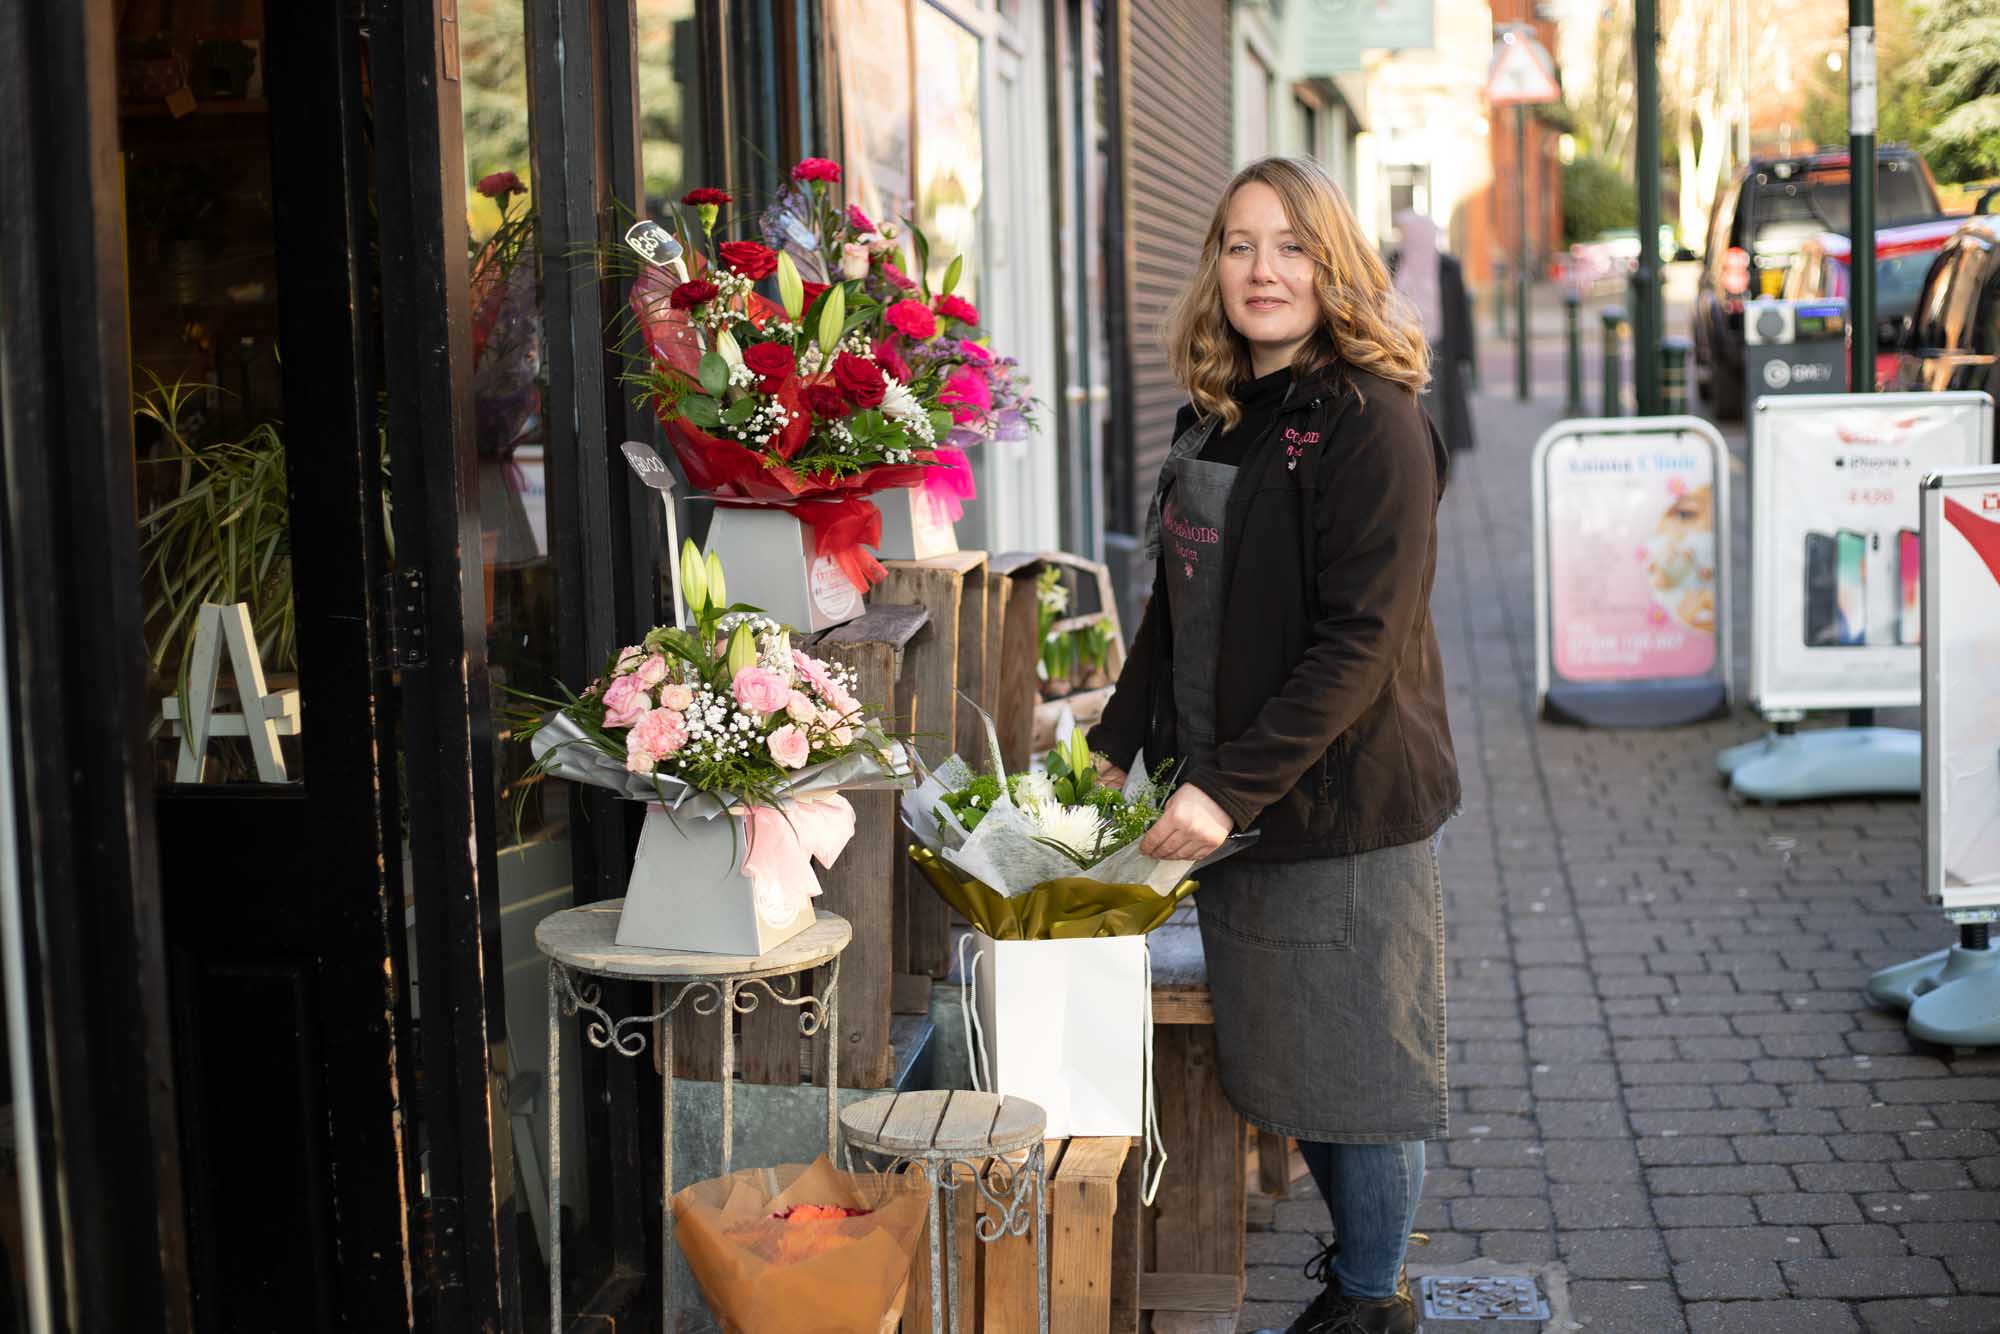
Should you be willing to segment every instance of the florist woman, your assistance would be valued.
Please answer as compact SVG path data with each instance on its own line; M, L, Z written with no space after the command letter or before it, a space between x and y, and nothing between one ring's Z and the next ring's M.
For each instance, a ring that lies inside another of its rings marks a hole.
M1424 1141L1446 1131L1443 899L1432 838L1461 801L1430 603L1446 453L1416 400L1428 377L1425 334L1330 178L1312 161L1270 158L1246 166L1224 192L1168 332L1170 362L1188 394L1148 520L1148 550L1160 557L1154 590L1114 696L1091 740L1112 777L1139 753L1181 761L1181 780L1142 849L1161 858L1202 858L1237 830L1261 832L1249 850L1200 874L1199 906L1223 1085L1240 1114L1263 1129L1296 1138L1332 1215L1335 1240L1310 1268L1327 1286L1291 1327L1293 1334L1375 1334L1418 1327L1402 1267L1424 1174Z

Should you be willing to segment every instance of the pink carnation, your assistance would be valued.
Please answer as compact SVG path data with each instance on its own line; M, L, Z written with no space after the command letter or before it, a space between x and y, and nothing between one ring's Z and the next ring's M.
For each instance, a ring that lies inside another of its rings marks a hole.
M985 375L975 367L961 365L951 373L938 400L940 404L949 408L956 423L963 425L977 422L989 415L992 407L991 389Z
M810 755L810 744L805 732L793 724L787 724L774 731L767 739L767 747L774 761L782 767L796 769L804 767Z
M960 353L970 364L987 365L993 361L993 354L987 347L975 341L969 339L960 341L959 348Z
M824 663L794 648L792 652L792 660L795 668L821 699L830 700L838 688Z
M917 283L901 271L899 267L893 263L884 260L880 266L882 274L892 283L901 289L913 291L917 289Z
M689 734L684 717L678 712L664 707L648 711L627 735L627 766L629 771L651 773L657 762L679 751L687 742Z
M694 697L692 689L682 683L670 683L661 690L659 700L662 707L679 711L684 711L691 706Z
M960 297L949 294L940 294L935 299L934 304L936 315L956 320L964 324L976 327L980 321L978 310L973 304Z
M777 673L752 664L741 669L733 677L732 688L735 700L746 711L761 717L784 709L792 692L789 683Z
M654 706L647 689L636 674L629 673L615 678L604 694L605 723L606 727L632 727Z
M876 230L875 225L858 206L850 203L846 208L846 219L855 230L862 232L872 232Z
M921 341L934 336L937 331L937 316L920 301L905 299L896 302L887 307L883 317L890 326L911 339Z
M838 163L823 158L809 157L800 161L792 170L792 178L796 181L817 181L829 183L839 183L841 179L841 169Z

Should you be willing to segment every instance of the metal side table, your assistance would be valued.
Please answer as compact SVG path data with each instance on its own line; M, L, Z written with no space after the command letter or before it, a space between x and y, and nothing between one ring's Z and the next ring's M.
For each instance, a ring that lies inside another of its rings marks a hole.
M959 1164L967 1165L979 1193L999 1213L981 1215L974 1223L975 1238L985 1243L1023 1235L1032 1224L1036 1233L1038 1331L1048 1334L1050 1317L1044 1110L1029 1100L980 1092L932 1090L878 1096L850 1105L838 1118L846 1147L890 1160L889 1169L921 1162L929 1185L929 1239L933 1334L946 1330L942 1285L949 1286L949 1328L955 1334L961 1329L956 1202ZM943 1215L945 1267L940 1269L940 1185L947 1197ZM998 1160L1026 1149L1025 1162L1003 1166ZM1034 1192L1033 1213L1026 1206L1030 1187Z
M658 1033L662 1090L662 1329L674 1329L673 1235L674 1109L672 1019L684 1001L698 1015L722 1014L720 1065L721 1173L732 1171L732 1093L735 1059L732 1015L752 1012L760 1004L759 989L771 1002L799 1008L799 1031L806 1036L828 1033L827 1150L830 1160L838 1153L838 958L853 936L849 922L834 913L819 910L814 925L762 955L744 956L646 949L616 944L614 939L623 899L560 911L545 918L534 931L537 948L550 959L548 1003L549 1264L552 1330L562 1330L560 1174L560 1034L562 1017L583 1011L591 1016L581 1033L593 1046L633 1058L647 1051L649 1029ZM602 1007L599 987L592 977L652 983L652 1012L615 1019ZM785 996L771 986L775 979L801 974L821 965L830 965L825 994Z

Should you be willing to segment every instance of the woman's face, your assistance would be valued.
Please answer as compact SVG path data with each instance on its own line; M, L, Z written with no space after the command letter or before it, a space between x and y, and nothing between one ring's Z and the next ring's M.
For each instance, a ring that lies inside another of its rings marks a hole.
M1262 182L1250 182L1236 191L1226 211L1219 272L1226 318L1249 345L1254 375L1262 375L1286 365L1320 323L1315 266L1296 238L1277 191Z

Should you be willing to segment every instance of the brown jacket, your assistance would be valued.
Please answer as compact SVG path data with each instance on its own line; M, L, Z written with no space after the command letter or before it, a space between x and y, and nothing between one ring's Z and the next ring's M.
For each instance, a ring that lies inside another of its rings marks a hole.
M1287 860L1347 855L1428 838L1459 807L1461 792L1447 716L1442 668L1429 606L1436 561L1436 516L1448 458L1435 430L1409 390L1356 368L1336 366L1296 385L1269 440L1240 468L1227 507L1224 625L1217 651L1217 750L1212 760L1181 775L1216 800L1240 830L1262 831L1245 858ZM1150 599L1113 697L1089 740L1095 749L1126 767L1143 744L1149 763L1174 754L1172 628L1165 595ZM1174 452L1192 452L1214 427L1183 408Z

